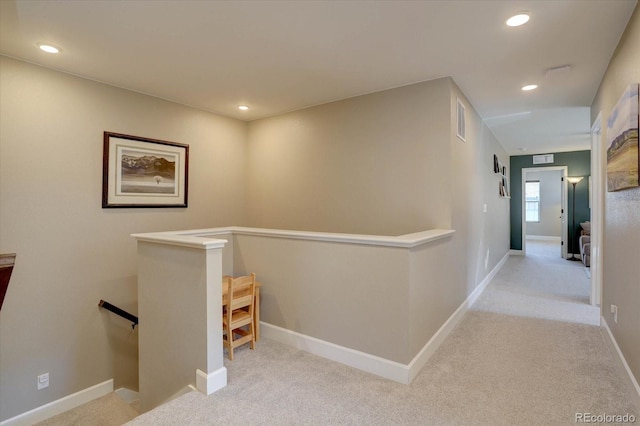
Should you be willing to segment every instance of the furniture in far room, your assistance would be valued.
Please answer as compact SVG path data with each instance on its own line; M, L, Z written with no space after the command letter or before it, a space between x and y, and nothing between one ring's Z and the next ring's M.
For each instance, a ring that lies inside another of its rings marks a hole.
M582 228L581 233L579 240L580 256L581 260L586 267L590 267L590 223L591 222L587 221L579 224Z
M579 239L580 253L581 259L583 263L586 267L590 267L590 235L582 235Z
M255 349L255 321L254 317L255 293L255 272L250 275L222 280L228 282L228 290L226 296L223 295L223 345L228 349L228 355L230 360L234 360L234 349L247 343L250 344L251 349Z
M262 285L260 281L255 281L254 313L254 331L255 341L259 341L260 337L260 309L261 289ZM229 275L224 275L222 285L223 307L223 312L226 308L226 298L229 287L229 281L234 278Z

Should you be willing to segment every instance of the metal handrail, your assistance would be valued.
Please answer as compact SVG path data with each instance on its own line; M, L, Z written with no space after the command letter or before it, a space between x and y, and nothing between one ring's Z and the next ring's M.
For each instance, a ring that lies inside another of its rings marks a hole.
M138 325L138 317L111 304L103 300L100 299L99 306L111 312L128 320L133 322L132 329L135 329L135 326Z

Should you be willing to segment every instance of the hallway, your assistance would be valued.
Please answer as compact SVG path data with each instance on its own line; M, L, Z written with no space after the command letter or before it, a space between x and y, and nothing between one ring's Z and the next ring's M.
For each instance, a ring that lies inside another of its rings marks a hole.
M526 256L512 256L485 291L482 297L473 308L474 309L521 316L594 325L600 325L600 312L599 307L590 306L590 298L591 284L581 261L569 261L560 257L560 243L541 240L526 240Z
M229 385L208 397L196 392L186 394L133 420L132 425L183 425L255 423L259 424L484 425L572 425L581 413L640 416L634 398L616 364L615 354L609 349L607 337L598 325L598 309L588 304L589 282L579 262L571 262L530 249L529 256L511 256L482 295L432 357L410 386L403 385L264 339L257 343L256 351L240 348L233 362L226 361Z

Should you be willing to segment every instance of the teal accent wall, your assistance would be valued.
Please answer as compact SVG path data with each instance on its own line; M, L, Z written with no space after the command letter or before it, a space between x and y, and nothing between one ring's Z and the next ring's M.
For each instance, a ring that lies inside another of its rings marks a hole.
M577 247L577 239L579 235L580 223L590 219L589 199L588 189L589 191L590 161L591 154L589 150L569 152L554 153L554 164L533 165L533 155L510 156L510 182L511 194L510 207L511 249L522 250L522 168L530 168L556 166L568 166L568 176L585 176L583 180L576 185L576 207L575 224L576 228L574 244L568 247ZM570 228L572 223L573 185L568 184L568 205L567 223ZM569 236L573 235L570 230Z

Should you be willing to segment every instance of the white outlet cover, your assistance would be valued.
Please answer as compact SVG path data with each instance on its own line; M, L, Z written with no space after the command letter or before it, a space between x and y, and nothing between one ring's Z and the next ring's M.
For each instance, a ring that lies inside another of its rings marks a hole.
M49 385L49 373L44 373L44 374L37 376L37 389L40 390L48 387Z

